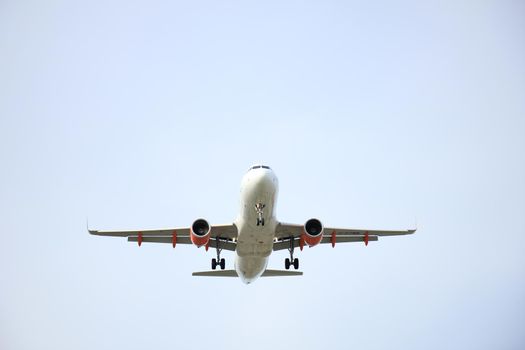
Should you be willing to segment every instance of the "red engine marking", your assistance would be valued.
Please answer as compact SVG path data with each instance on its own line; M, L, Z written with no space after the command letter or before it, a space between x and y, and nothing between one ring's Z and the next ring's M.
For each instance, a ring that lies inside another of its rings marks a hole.
M300 246L300 250L302 251L304 247L305 242L304 235L303 233L300 238L300 242L299 240Z
M364 242L365 242L365 246L367 246L369 241L369 235L367 230L365 233Z
M138 237L138 246L140 247L142 243L143 238L142 233L143 232L139 232Z
M173 248L175 248L177 243L177 234L175 230L173 231L172 240L172 244Z
M205 251L207 252L209 248L209 240L208 240L205 246Z
M332 247L335 247L336 241L336 233L335 229L332 233L331 237L331 241Z

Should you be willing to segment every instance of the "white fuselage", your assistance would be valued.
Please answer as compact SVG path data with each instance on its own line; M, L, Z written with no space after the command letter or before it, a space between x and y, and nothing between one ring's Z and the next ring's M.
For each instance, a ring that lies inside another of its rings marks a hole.
M267 267L269 256L272 252L274 239L277 223L275 216L275 205L278 192L278 182L277 178L271 169L259 168L249 170L243 178L241 183L240 198L240 213L235 222L238 232L235 265L235 269L238 275L244 283L250 283L260 277ZM262 216L264 219L264 225L258 224L260 216L256 209L257 204L265 206L262 210Z

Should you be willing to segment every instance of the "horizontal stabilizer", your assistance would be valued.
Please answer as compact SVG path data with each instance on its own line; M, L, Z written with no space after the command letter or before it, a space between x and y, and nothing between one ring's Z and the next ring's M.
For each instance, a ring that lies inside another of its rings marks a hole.
M287 276L298 276L303 275L303 272L301 271L278 270L277 270L265 270L261 277L268 277Z
M194 272L193 271L192 276L197 276L216 277L238 277L238 276L235 270L213 270L211 271Z
M217 271L212 271L192 272L192 276L221 277L238 277L238 276L235 270L215 270ZM289 276L298 276L303 275L303 272L299 271L277 270L265 270L261 277L266 277Z

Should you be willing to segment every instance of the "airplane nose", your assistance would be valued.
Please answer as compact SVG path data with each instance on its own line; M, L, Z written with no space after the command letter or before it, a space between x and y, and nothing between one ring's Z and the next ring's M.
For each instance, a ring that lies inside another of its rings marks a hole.
M270 189L276 189L278 185L277 179L275 175L272 170L261 168L253 169L248 172L243 179L243 186L254 186L269 190Z
M262 170L256 172L253 177L253 181L257 184L267 184L272 182L272 178L271 172L270 172L266 170Z

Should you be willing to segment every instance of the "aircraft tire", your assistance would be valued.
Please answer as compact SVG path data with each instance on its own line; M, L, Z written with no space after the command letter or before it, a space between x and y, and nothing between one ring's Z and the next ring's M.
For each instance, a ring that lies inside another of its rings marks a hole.
M295 258L293 262L294 268L295 270L299 269L299 259L297 258Z

